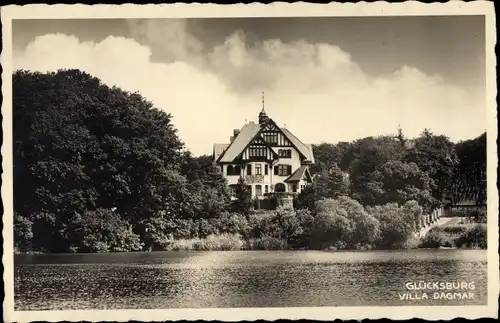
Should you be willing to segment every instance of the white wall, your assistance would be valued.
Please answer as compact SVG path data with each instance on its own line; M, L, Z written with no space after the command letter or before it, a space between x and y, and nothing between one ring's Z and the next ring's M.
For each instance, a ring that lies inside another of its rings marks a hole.
M253 162L246 164L252 166L252 176L256 175L255 166L257 164L261 164L262 174L262 180L258 183L249 183L252 187L252 196L255 197L255 185L262 185L262 194L265 193L264 185L268 185L268 192L273 192L271 185L282 182L285 186L287 192L292 192L292 185L284 182L290 175L284 176L274 175L274 166L281 164L282 165L292 165L292 174L301 166L300 155L293 147L273 147L273 151L278 154L279 149L290 149L292 153L290 158L281 158L273 163L272 165L268 164L268 175L265 175L265 162ZM223 172L224 176L227 180L228 185L238 184L239 176L227 176L227 169L228 165L223 165ZM247 174L246 168L242 167L241 175L246 178ZM300 187L306 183L302 181L297 184L297 192L300 192Z

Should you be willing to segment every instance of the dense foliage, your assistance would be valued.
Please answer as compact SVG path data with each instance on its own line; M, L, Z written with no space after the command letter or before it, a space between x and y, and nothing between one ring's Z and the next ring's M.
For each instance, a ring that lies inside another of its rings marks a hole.
M102 84L99 80L76 70L46 74L18 71L13 76L14 150L14 202L17 241L25 247L29 244L34 250L61 251L94 251L152 249L160 248L171 237L190 237L199 233L202 220L217 217L229 207L229 194L219 169L212 164L210 157L194 158L185 152L172 124L170 115L155 108L138 94L125 92Z
M455 201L459 201L464 199L473 201L479 204L485 204L486 200L486 132L480 136L474 139L457 143L455 147L459 162L455 170L455 178L452 182L452 190L451 199Z
M426 129L416 139L407 139L399 128L397 134L393 136L367 137L349 143L341 142L335 145L324 143L313 147L317 165L311 168L315 179L314 187L304 192L297 204L308 208L312 205L311 201L320 197L332 197L340 195L348 195L366 206L383 205L387 203L397 203L401 205L410 200L416 200L427 211L436 207L471 199L480 204L486 201L486 133L474 139L456 143L451 142L446 136L434 134ZM332 169L343 172L347 179L347 189L345 186L332 184L329 173ZM328 185L320 185L328 181ZM330 188L325 190L321 186Z
M14 238L17 249L50 252L96 252L145 250L272 249L299 248L407 248L421 225L423 214L448 201L472 196L478 201L485 201L486 136L454 144L447 137L434 135L426 129L416 140L407 140L400 128L396 136L368 137L350 143L344 142L314 146L317 164L312 167L313 184L305 188L294 201L295 209L278 208L272 211L255 211L249 190L242 177L236 186L233 201L226 182L211 156L194 157L185 149L168 114L155 108L140 95L105 85L95 78L78 70L64 70L46 74L18 71L13 76L14 168ZM479 226L475 231L460 232L461 245L485 246L485 234ZM426 244L435 246L442 243L437 233Z

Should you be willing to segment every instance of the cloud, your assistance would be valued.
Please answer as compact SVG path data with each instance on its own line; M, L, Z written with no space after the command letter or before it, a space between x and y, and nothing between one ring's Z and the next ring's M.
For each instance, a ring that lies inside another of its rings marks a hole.
M148 44L151 48L153 52L158 53L162 60L170 62L181 60L186 61L192 61L198 59L204 47L203 43L190 34L187 30L187 20L183 19L148 20L142 19L129 19L127 22L130 32L131 37L142 44Z
M474 137L485 130L484 100L465 90L448 84L438 76L429 76L412 67L403 66L392 74L374 78L367 75L352 59L350 55L338 47L330 44L314 44L303 41L285 43L276 38L249 44L243 32L235 32L221 43L209 48L189 33L181 20L164 24L154 20L150 22L133 21L129 22L134 38L109 37L98 43L80 41L71 35L51 34L38 37L13 59L15 68L43 71L52 71L61 68L80 68L108 83L130 91L138 91L159 108L171 113L180 136L190 150L197 154L211 153L213 142L228 142L233 128L240 128L246 120L255 120L261 107L261 91L265 91L267 113L279 123L285 125L306 143L349 141L366 136L393 133L400 124L407 136L416 136L425 128L447 135L456 140ZM152 55L161 52L165 57L163 62Z

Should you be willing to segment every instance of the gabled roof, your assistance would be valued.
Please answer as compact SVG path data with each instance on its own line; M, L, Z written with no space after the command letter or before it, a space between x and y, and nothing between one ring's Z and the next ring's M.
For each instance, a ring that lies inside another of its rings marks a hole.
M260 131L260 125L253 122L244 125L239 133L233 141L227 148L223 154L219 158L218 162L232 162L245 148L251 141Z
M229 144L214 144L214 148L213 155L215 160L218 160L219 158L225 150L227 147L228 149Z
M231 144L214 144L214 157L217 162L233 162L239 155L261 131L261 125L251 122L244 125L237 136L236 136ZM303 143L288 130L286 129L280 128L283 134L290 140L292 144L304 157L306 161L314 164L315 162L312 145ZM275 123L271 119L269 122Z
M311 181L311 177L308 168L308 166L304 165L302 165L289 177L284 181L287 182L297 182L301 180L304 176L305 175L307 175Z
M306 159L306 160L312 163L316 162L314 160L314 156L313 152L312 145L307 145L303 143L288 130L289 129L281 129L281 130L284 134L292 143Z

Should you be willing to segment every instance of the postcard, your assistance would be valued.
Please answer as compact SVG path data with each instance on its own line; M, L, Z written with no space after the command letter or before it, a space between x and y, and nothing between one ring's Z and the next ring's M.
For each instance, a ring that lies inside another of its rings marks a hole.
M5 322L56 321L274 320L279 319L409 319L448 320L459 317L470 318L497 317L499 289L496 90L495 55L496 32L493 4L485 1L424 4L412 1L395 4L380 2L371 3L208 5L31 5L2 7L2 68L3 166L2 183L5 293L4 318Z

